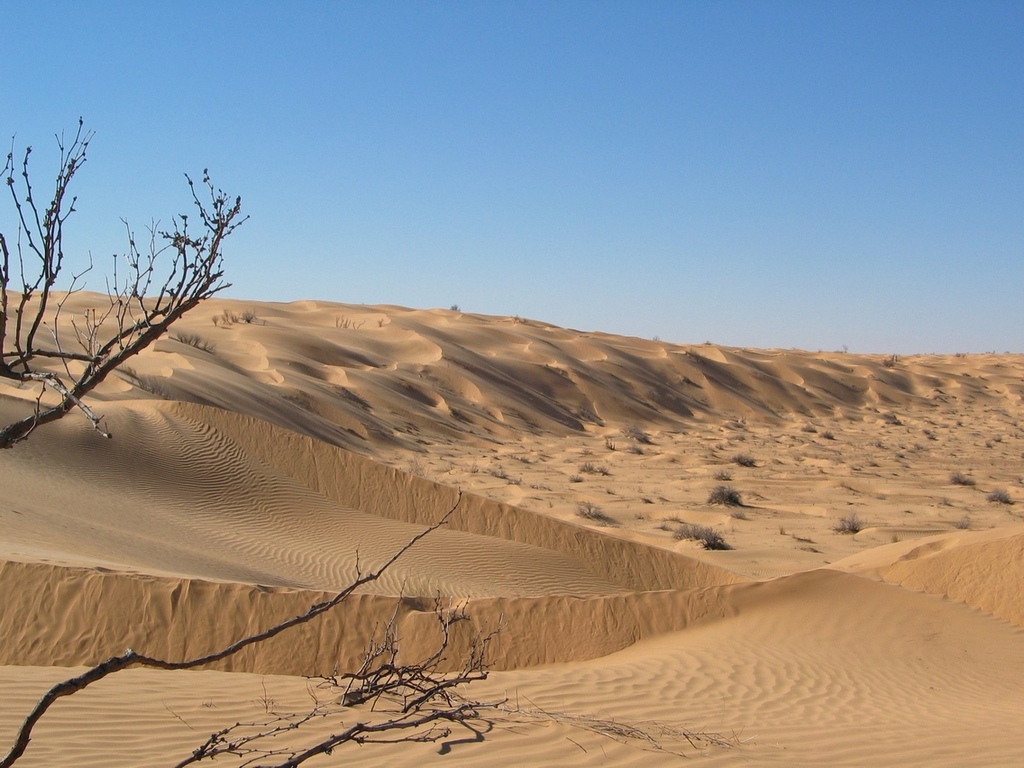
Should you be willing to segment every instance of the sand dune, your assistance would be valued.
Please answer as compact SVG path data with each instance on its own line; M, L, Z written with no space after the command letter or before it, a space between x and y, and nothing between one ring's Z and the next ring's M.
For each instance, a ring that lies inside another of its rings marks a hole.
M492 647L492 678L474 687L479 698L508 698L534 715L504 714L483 737L456 733L445 744L370 746L346 752L345 760L365 764L668 764L683 754L707 765L1009 765L1021 762L1024 668L1024 523L1016 505L987 500L994 488L1021 499L1023 360L1014 355L876 356L678 345L459 312L305 302L281 305L224 301L205 304L177 329L201 337L207 349L167 337L102 386L92 399L115 438L103 441L75 414L0 455L0 592L5 598L0 620L0 736L3 740L47 683L128 647L173 659L202 654L320 601L453 508L449 523L420 542L378 581L314 624L202 671L174 675L134 669L56 708L23 759L25 765L168 765L183 757L212 729L257 715L269 694L281 708L305 706L306 678L356 663L374 627L395 613L407 655L425 654L438 642L432 612L435 599L463 607L471 618L454 634L451 665L479 632L502 625ZM656 723L658 745L596 734L568 716ZM711 527L734 549L712 551L676 534L685 523ZM33 392L0 389L0 417L24 413ZM728 744L689 743L661 726L718 732ZM741 494L742 506L711 505L708 493L721 484ZM81 310L97 297L81 293L68 306ZM835 533L843 519L860 532ZM253 323L231 321L248 309Z

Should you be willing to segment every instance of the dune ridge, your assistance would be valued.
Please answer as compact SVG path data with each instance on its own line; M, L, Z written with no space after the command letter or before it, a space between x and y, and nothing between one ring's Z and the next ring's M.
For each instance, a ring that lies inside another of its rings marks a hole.
M214 300L184 320L178 330L208 341L206 349L167 337L102 385L92 399L115 438L103 441L74 413L0 456L0 688L0 740L47 684L126 647L176 659L209 651L306 608L392 553L454 506L449 523L417 544L381 579L317 622L201 672L167 676L136 669L56 710L24 759L24 765L165 765L181 758L212 728L260 716L260 700L300 709L309 698L305 677L356 663L373 629L396 612L405 655L421 656L437 645L434 599L468 612L453 636L451 668L476 634L502 626L491 647L493 673L473 694L547 712L704 729L725 735L728 746L693 746L663 730L658 744L616 741L549 716L496 726L479 738L458 734L441 743L366 747L344 755L352 764L676 764L683 754L705 765L1010 765L1024 760L1019 738L1024 678L1024 531L1020 458L1024 453L1024 360L1020 355L868 355L683 345L560 328L539 321L447 311L307 302L276 304ZM24 412L34 392L1 387L0 418ZM680 532L708 525L734 549L706 550ZM738 507L710 504L709 491L724 483L743 496ZM77 313L99 298L79 293L66 306ZM249 310L254 323L231 321Z

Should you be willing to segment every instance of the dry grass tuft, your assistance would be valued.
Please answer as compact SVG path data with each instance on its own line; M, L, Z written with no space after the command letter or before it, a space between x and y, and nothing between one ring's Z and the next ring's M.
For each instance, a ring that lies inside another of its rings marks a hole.
M601 507L589 501L580 501L576 507L576 514L580 517L588 521L596 523L603 526L617 525L617 521L602 511Z
M839 519L833 527L834 531L841 534L855 534L864 529L864 523L859 517L856 512L850 512Z
M697 541L705 550L730 550L734 548L727 543L718 531L708 526L684 523L675 530L673 535L676 540L690 540Z
M729 486L719 485L714 488L709 495L707 503L730 506L742 506L742 499L740 493L735 489Z

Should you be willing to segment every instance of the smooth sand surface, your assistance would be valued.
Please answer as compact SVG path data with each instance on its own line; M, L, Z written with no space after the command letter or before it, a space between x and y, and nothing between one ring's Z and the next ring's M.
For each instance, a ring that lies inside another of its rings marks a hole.
M394 614L409 658L431 652L437 641L434 601L462 607L471 618L454 633L448 666L454 668L477 634L501 627L490 648L491 676L466 691L479 700L511 702L482 734L459 730L440 743L351 746L307 763L375 765L661 765L687 759L697 765L1012 765L1024 763L1024 430L1024 358L1013 355L889 356L678 345L553 327L537 321L428 310L302 302L285 305L216 300L183 319L174 334L196 334L210 349L166 337L102 385L90 400L114 436L105 441L77 414L38 430L27 442L0 454L0 691L0 749L6 749L16 724L48 685L127 647L173 660L203 654L306 608L385 559L453 507L448 524L415 545L383 577L316 622L199 672L126 671L52 708L19 766L173 766L219 727L309 708L311 676L355 665L374 628ZM676 533L686 524L708 526L734 548L710 551ZM1 386L0 418L23 415L35 393ZM741 507L708 503L717 485L739 492ZM311 738L352 715L298 729ZM98 297L80 293L67 307L78 312ZM625 736L626 726L639 726L653 741ZM858 522L856 534L834 530L843 519ZM1017 504L988 500L1000 488ZM682 730L716 736L688 742ZM248 310L256 322L231 322Z

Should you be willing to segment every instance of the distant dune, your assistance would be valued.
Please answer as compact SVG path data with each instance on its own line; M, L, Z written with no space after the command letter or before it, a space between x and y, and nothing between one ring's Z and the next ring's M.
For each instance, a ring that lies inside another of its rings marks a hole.
M471 618L453 637L453 651L465 651L477 633L502 626L491 649L492 674L472 694L559 716L497 725L481 737L459 732L444 743L351 747L333 758L359 765L677 765L681 753L700 765L1012 765L1024 762L1024 425L1024 356L988 355L899 357L679 345L560 328L536 321L447 311L305 302L278 304L216 300L202 306L175 328L192 343L166 337L101 386L91 400L115 437L105 441L74 413L0 456L0 665L0 746L47 685L126 647L175 660L209 651L321 601L454 507L450 522L417 544L379 580L317 622L200 672L129 671L53 708L19 766L174 765L215 729L265 714L267 696L280 708L305 706L306 678L356 664L374 627L396 614L406 654L427 654L437 642L431 611L435 598L462 606ZM611 720L662 734L651 743L578 725ZM0 387L0 418L23 414L35 393ZM684 534L695 525L715 531L730 549L708 550ZM724 743L686 743L672 727L717 733ZM740 506L708 502L717 485L737 492ZM80 293L72 311L98 299Z

